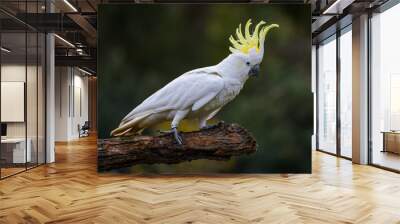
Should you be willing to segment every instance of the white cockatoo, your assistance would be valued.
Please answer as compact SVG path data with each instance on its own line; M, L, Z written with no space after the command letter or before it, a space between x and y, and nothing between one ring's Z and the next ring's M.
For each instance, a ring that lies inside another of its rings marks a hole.
M145 100L124 117L120 123L119 127L111 132L111 136L123 136L132 135L139 132L144 129L155 125L165 121L171 121L171 130L178 144L182 144L182 138L179 133L178 126L181 120L186 119L198 119L200 129L208 128L207 121L217 114L223 106L234 99L240 92L249 76L253 76L257 74L259 70L259 66L262 61L264 52L264 43L266 35L271 28L280 27L276 24L267 25L264 21L259 22L251 35L250 31L251 21L249 18L245 26L245 33L243 34L241 30L241 24L236 30L236 39L231 35L229 39L232 44L230 48L231 53L217 65L197 69L184 73L153 94Z

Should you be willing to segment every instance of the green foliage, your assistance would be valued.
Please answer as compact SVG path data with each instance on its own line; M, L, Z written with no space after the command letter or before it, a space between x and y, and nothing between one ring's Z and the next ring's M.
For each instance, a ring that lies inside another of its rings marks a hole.
M259 146L255 155L237 157L227 162L203 160L171 165L136 166L132 169L141 172L248 172L288 172L292 173L303 172L311 172L311 146L313 102L311 91L311 62L310 11L308 6L300 5L221 5L101 5L99 12L99 67L99 138L107 138L111 130L116 127L126 114L150 95L176 77L185 72L197 68L216 64L229 54L229 36L233 34L239 23L243 24L250 18L256 23L261 20L279 24L280 28L272 30L268 35L265 42L265 52L259 77L249 79L239 96L229 104L216 117L227 122L238 123L250 130L256 138Z

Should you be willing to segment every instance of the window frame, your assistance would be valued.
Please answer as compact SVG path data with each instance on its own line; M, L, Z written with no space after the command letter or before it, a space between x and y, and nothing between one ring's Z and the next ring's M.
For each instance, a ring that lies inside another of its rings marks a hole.
M341 128L340 109L340 105L341 101L340 96L341 69L340 64L340 37L346 33L352 31L352 24L351 22L338 29L337 28L336 32L330 35L323 39L319 40L316 45L316 133L316 151L325 153L342 158L349 160L353 158L342 155L341 150ZM320 132L319 127L320 118L319 117L319 109L320 105L319 104L320 96L319 81L320 77L319 70L319 52L318 50L321 44L321 43L328 42L331 41L336 41L336 102L336 149L335 153L330 152L326 150L320 148L319 137ZM347 17L343 19L348 19ZM331 37L336 36L333 38Z

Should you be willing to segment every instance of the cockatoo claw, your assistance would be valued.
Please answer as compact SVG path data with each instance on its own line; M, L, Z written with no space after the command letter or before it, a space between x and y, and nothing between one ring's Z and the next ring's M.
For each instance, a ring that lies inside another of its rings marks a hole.
M179 132L177 128L175 128L177 127L173 128L167 131L163 131L159 130L157 131L160 132L162 134L173 134L174 137L176 141L179 145L182 145L183 143L183 139Z
M219 122L218 124L208 125L205 126L200 128L200 130L206 130L211 129L219 125Z
M183 140L182 137L179 132L177 128L172 128L172 129L174 136L175 139L178 144L181 145L183 144Z

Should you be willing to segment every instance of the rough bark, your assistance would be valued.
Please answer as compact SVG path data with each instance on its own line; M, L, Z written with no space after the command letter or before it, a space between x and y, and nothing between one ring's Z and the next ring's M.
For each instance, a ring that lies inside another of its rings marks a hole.
M256 151L256 141L247 130L236 124L230 124L220 123L214 127L207 129L198 131L181 133L184 142L182 146L175 142L172 134L164 134L157 136L135 136L128 138L114 138L99 140L98 147L98 171L104 171L119 168L127 167L139 164L154 164L159 163L172 164L199 159L222 160L227 160L234 156L252 153Z

